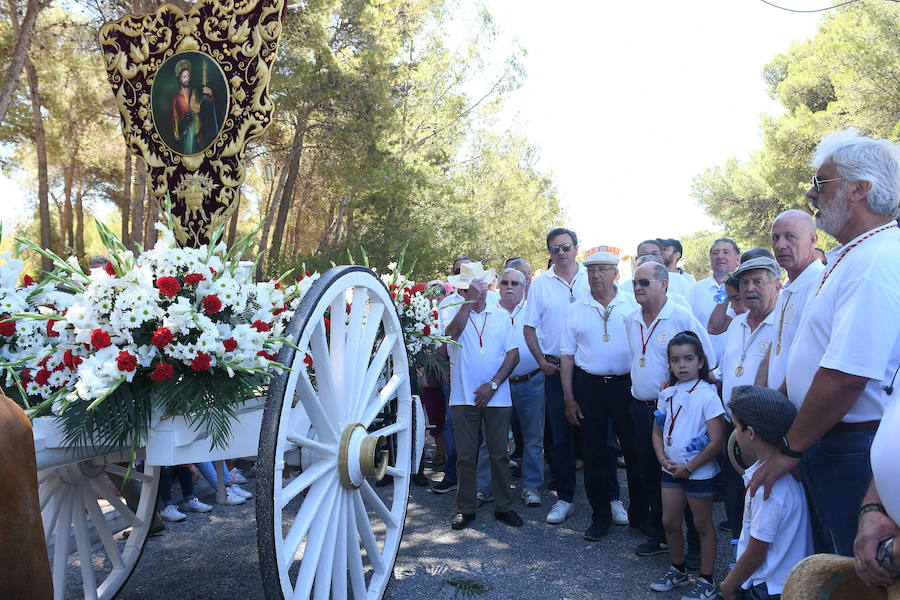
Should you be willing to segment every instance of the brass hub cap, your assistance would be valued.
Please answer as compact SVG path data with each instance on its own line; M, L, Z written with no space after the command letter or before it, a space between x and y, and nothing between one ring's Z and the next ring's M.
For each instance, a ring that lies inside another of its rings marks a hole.
M366 477L373 477L380 481L384 476L388 466L388 450L383 450L377 454L377 448L385 442L384 436L369 436L361 423L355 423L346 428L341 437L338 456L338 467L341 484L348 489L358 489Z

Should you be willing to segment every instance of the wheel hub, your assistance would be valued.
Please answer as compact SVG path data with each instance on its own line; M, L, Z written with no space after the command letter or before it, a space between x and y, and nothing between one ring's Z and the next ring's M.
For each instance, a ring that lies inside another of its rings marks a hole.
M383 450L379 453L376 448L384 444L385 440L384 436L370 436L361 423L355 423L346 428L341 437L338 456L338 467L341 484L347 489L358 489L366 477L373 477L380 481L384 476L388 466L388 450Z

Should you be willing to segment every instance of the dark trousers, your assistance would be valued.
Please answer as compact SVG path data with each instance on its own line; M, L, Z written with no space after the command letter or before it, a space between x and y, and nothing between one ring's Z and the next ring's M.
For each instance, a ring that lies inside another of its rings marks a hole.
M716 458L721 470L718 476L722 482L726 517L731 533L732 539L739 539L742 528L745 489L742 476L736 472L727 455L727 448L724 448ZM734 429L733 425L726 421L725 438L726 442Z
M182 495L185 500L191 499L194 495L194 484L193 477L187 466L181 465L170 467L162 467L160 474L160 481L158 491L159 500L164 507L171 503L171 490L173 481L173 477L177 477L182 490Z
M614 477L616 468L615 455L611 450L609 442L610 422L613 431L619 439L625 460L629 494L629 519L641 520L640 507L649 505L640 471L640 463L635 449L634 426L630 409L630 377L607 379L590 374L576 367L573 379L574 394L584 417L581 427L584 441L584 481L586 493L593 512L592 521L603 526L609 525L611 520L609 484L610 468Z
M548 456L551 470L555 480L557 495L559 499L572 503L574 498L575 478L575 461L573 439L573 427L565 417L565 405L562 391L560 374L558 372L545 378L545 390L547 401L547 415L552 434L552 440Z
M654 409L635 400L630 405L635 428L635 443L647 497L647 505L638 508L635 514L641 516L641 520L631 521L640 527L642 522L647 534L653 533L661 542L666 539L662 524L661 473L660 465L652 445L652 433L655 420L653 413ZM687 526L687 554L699 554L700 543L699 536L694 525L692 512L689 505L685 504L684 519ZM631 507L629 507L629 519L631 519Z

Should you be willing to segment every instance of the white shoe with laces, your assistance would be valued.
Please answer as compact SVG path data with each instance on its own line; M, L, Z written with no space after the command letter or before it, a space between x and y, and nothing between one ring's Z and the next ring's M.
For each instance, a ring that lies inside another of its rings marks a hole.
M253 497L252 493L241 488L238 484L233 484L226 489L230 490L233 493L245 499L249 499Z
M189 512L205 513L211 511L213 507L200 501L195 497L183 503L181 507L181 510Z
M242 504L247 501L245 498L233 492L230 488L226 488L226 497L224 501L220 502L217 500L218 505L219 504L232 506Z
M159 512L159 515L163 520L171 522L178 522L183 521L186 517L186 515L179 511L175 505L169 504L164 509Z
M629 523L627 512L622 503L621 500L615 500L610 502L610 507L612 515L612 523L616 525L628 525Z
M239 470L236 466L229 473L233 483L242 484L246 484L247 480Z
M561 523L569 516L574 513L575 508L573 503L562 500L558 500L551 509L546 518L546 522L550 524L557 524Z

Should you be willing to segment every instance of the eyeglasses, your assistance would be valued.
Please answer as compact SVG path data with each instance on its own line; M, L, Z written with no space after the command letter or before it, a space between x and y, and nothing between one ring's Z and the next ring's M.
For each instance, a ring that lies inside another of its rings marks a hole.
M633 287L637 287L639 285L642 287L647 288L655 281L659 281L656 279L636 279L632 281Z
M573 248L573 244L564 244L558 245L549 246L550 253L555 255L561 251L564 252L569 252Z
M820 193L822 184L835 181L843 180L844 178L840 177L829 179L822 180L818 178L815 174L812 178L812 185L816 193Z
M522 282L517 280L501 280L499 285L506 286L518 286L522 285Z

